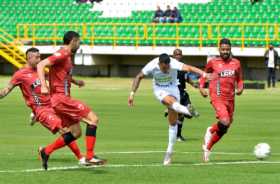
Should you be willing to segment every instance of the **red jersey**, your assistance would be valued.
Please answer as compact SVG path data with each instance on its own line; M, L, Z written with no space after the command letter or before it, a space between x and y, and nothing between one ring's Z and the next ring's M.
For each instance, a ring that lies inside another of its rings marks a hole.
M11 83L16 86L19 86L21 90L26 103L28 107L29 107L35 112L38 107L47 106L51 106L50 96L41 94L41 84L37 74L37 70L30 67L26 67L17 71L13 76L10 82Z
M48 58L52 65L50 68L49 77L50 89L50 93L51 95L56 94L63 94L67 96L70 96L70 91L72 75L72 68L73 68L71 56L71 52L63 48L58 51Z
M235 92L235 88L241 89L243 88L242 71L240 63L240 61L234 58L230 58L228 61L224 61L221 57L216 57L218 58L211 59L207 64L205 70L208 73L213 73L215 77L216 75L219 76L215 79L210 81L209 84L209 90L210 96L212 101L221 99L224 100L234 100ZM200 88L204 87L205 83L205 78L201 78L200 83Z

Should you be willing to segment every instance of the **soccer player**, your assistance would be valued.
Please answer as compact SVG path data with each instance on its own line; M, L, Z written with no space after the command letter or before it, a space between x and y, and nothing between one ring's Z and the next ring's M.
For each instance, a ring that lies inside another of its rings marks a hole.
M186 115L179 113L178 115L177 128L178 126L177 135L177 141L181 142L186 140L182 134L182 130L183 124L185 117L189 119L190 119L193 117L197 117L200 115L199 114L195 109L191 102L189 95L187 91L185 91L186 87L186 82L193 86L194 87L196 87L195 84L189 76L189 73L187 72L182 71L178 71L177 75L178 83L179 81L178 87L180 94L180 104L186 106L189 110L191 114L191 117L190 115ZM183 57L182 50L177 48L173 52L173 58L181 62ZM168 110L166 110L164 114L165 118L168 114Z
M180 70L188 72L193 72L198 74L207 78L211 77L210 75L197 68L180 62L175 59L171 58L165 53L159 56L148 63L136 77L133 82L132 86L132 90L128 98L128 105L133 106L134 99L134 95L139 86L140 82L141 82L145 75L153 74L153 82L154 94L157 99L164 105L168 108L169 133L169 138L168 147L164 159L163 164L167 165L171 164L171 158L173 150L173 146L176 141L178 112L186 115L190 115L189 110L184 106L179 103L180 99L179 91L177 85L177 71Z
M182 71L178 71L177 77L179 82L178 88L180 93L180 104L185 106L188 107L189 111L190 111L192 116L190 116L182 114L178 114L178 118L177 125L178 123L177 140L180 141L184 141L186 140L182 134L182 131L184 119L186 116L189 120L190 119L193 117L198 117L199 115L199 114L195 109L191 102L188 92L184 89L186 89L186 82L190 84L191 86L196 87L195 84L189 76L189 73ZM173 58L181 62L183 57L182 50L177 48L173 52Z
M69 31L64 34L63 41L64 45L61 49L56 52L51 56L43 60L38 64L37 69L38 75L41 82L41 92L48 95L49 91L45 78L45 72L44 68L48 66L50 67L49 76L49 83L52 105L57 114L63 119L67 119L68 126L70 125L74 126L76 130L81 131L81 128L79 123L81 120L87 124L86 131L86 160L88 163L101 165L100 164L105 164L105 160L98 158L95 154L94 150L96 139L96 133L98 121L99 121L97 115L87 106L83 103L78 100L73 99L70 95L71 82L77 85L80 87L84 86L84 82L79 80L75 80L72 76L73 65L72 64L72 57L76 52L79 48L80 44L80 36L77 32ZM47 155L46 149L42 149L41 152Z
M48 156L54 151L67 145L73 152L80 161L80 164L84 159L82 156L78 146L75 140L80 136L80 132L74 131L71 132L71 127L68 128L63 126L63 122L55 113L51 105L51 100L49 95L41 95L41 84L37 74L36 66L40 61L40 54L38 48L31 48L26 51L27 62L26 66L16 72L13 76L7 87L3 88L0 92L0 98L3 98L9 94L16 86L20 87L22 93L25 100L27 106L32 109L33 113L38 121L45 127L54 134L58 132L62 135L52 143L44 148L49 155L41 155L44 169L47 170L47 166Z
M232 57L231 52L231 43L229 39L224 38L220 40L219 47L220 56L212 59L208 62L206 66L205 71L213 74L216 78L209 82L209 92L211 103L216 113L216 118L219 120L211 126L207 128L204 138L204 144L202 145L203 153L203 160L208 163L211 150L214 144L218 142L227 131L233 121L234 107L234 102L235 94L240 95L242 94L243 90L242 70L241 69L240 61ZM203 76L200 80L200 92L203 97L207 97L208 95L207 91L204 88L206 80Z

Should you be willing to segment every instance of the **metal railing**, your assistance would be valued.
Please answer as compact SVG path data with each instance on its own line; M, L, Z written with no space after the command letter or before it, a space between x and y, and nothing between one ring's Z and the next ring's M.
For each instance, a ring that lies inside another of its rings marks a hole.
M55 23L53 24L17 24L17 40L31 41L33 46L47 41L50 44L56 45L61 42L64 32L71 30L78 31L81 35L82 40L86 42L86 44L93 46L96 44L100 44L109 45L115 46L120 45L119 41L131 41L132 45L137 47L143 45L150 45L154 47L161 45L170 45L178 47L184 45L188 45L191 41L195 46L202 47L210 43L216 46L221 38L226 37L243 48L248 45L252 45L253 42L262 45L268 46L270 42L279 42L279 24L259 23L213 23L209 24L205 23L168 23L164 24L150 23L77 23L69 24Z

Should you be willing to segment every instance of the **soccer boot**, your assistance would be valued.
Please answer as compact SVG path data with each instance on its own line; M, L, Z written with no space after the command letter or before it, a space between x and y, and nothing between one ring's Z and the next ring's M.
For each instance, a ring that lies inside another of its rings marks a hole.
M166 152L163 162L164 167L165 166L170 165L172 160L171 161L172 153Z
M42 162L42 166L46 171L48 168L48 164L49 154L48 156L45 152L45 148L39 147L39 158L40 158Z
M100 158L95 155L95 156L90 159L86 159L86 162L90 165L104 165L107 161L108 160L102 159Z

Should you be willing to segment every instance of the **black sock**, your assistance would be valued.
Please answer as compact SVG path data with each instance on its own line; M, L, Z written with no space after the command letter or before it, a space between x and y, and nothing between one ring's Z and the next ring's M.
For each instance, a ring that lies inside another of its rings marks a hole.
M96 132L97 126L93 125L87 125L86 132L86 136L92 136L96 137Z
M184 125L180 124L177 124L178 129L177 132L177 137L181 137L182 126Z
M71 143L72 141L76 140L76 139L71 132L68 132L62 135L65 143L67 145Z

